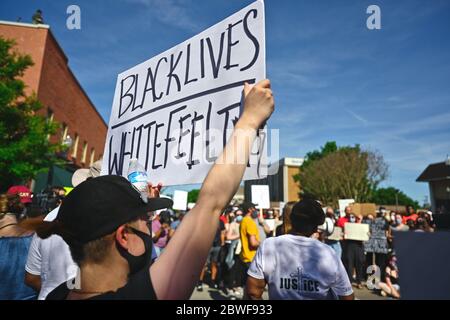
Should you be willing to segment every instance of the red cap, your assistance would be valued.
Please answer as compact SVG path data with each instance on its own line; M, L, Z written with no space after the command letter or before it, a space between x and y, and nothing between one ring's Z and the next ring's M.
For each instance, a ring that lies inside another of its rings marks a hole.
M21 185L17 185L19 186L13 186L8 189L7 194L18 194L20 197L20 201L23 203L31 203L32 201L31 193L32 195L32 193L30 189L25 186Z

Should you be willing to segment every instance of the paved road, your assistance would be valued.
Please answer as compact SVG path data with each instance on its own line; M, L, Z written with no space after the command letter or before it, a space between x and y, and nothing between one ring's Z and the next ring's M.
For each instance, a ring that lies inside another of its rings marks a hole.
M207 285L203 285L203 290L204 291L200 292L195 289L190 299L193 300L231 300L231 297L227 296L220 290L209 288ZM355 295L357 299L362 300L382 300L387 299L371 291L366 288L362 289L358 289L354 288ZM265 291L263 295L263 299L268 299L267 291Z

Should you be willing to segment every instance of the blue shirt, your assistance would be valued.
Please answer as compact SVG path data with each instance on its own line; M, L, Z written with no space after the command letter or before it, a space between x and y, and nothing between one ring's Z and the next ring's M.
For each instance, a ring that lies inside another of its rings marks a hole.
M32 235L28 236L22 237L0 237L0 300L35 300L37 297L37 293L30 287L24 283L25 271L25 266L30 245L32 239Z

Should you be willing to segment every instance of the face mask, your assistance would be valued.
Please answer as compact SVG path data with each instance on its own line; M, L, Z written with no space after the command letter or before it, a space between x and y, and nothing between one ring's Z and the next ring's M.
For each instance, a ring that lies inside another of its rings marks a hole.
M402 222L402 219L401 218L397 218L399 219L396 219L396 222L399 226Z
M252 211L251 215L253 219L257 218L259 214L260 213L256 210Z
M130 227L137 236L142 239L145 248L145 252L139 256L135 256L131 254L125 249L116 241L116 246L119 252L123 258L127 260L129 267L131 275L134 274L150 264L151 259L152 245L152 237L149 235L134 228Z
M350 216L349 221L353 223L357 222L356 221L356 218L354 216Z
M236 218L237 223L238 222L241 222L243 218L242 215L238 215Z

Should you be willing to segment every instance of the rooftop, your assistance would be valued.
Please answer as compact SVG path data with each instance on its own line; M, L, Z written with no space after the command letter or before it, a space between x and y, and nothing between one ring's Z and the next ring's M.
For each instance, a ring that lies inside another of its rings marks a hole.
M430 164L422 173L416 180L416 181L420 182L424 182L440 180L450 179L450 165L446 164L446 162L439 162L441 163Z

